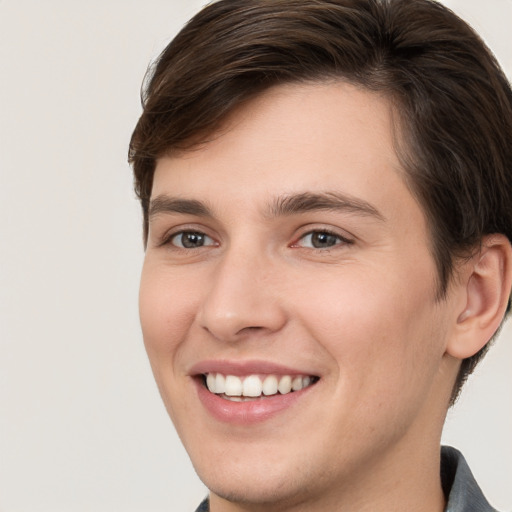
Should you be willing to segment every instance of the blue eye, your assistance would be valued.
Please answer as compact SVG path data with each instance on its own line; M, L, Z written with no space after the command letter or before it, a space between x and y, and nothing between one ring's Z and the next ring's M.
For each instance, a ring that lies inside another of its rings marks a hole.
M313 231L308 233L301 238L298 244L303 247L318 249L327 249L339 245L343 243L351 243L349 241L339 235L332 233L328 231Z
M175 246L181 248L189 249L202 248L200 247L215 245L213 239L203 233L199 232L189 231L184 231L174 234L170 239L170 243Z

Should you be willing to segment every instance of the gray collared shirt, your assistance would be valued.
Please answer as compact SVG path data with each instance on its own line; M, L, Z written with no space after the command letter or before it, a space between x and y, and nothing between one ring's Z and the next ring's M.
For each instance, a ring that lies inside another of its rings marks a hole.
M451 447L442 447L441 456L441 477L444 492L448 499L447 506L445 512L497 512L487 501L474 478L468 465L461 453L457 450ZM209 507L208 498L206 498L197 509L196 512L209 512Z
M459 451L451 447L442 447L442 452L441 475L444 493L448 498L446 512L498 512L488 502L484 496L473 475L465 459Z

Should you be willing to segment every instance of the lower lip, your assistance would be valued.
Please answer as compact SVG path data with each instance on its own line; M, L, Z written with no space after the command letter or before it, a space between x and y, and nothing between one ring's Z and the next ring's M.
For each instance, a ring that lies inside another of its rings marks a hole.
M291 392L283 395L278 394L256 400L240 402L231 401L209 392L200 379L195 379L199 398L203 405L213 417L222 422L240 425L248 425L265 421L282 412L292 406L309 392L316 384L309 386L303 390Z

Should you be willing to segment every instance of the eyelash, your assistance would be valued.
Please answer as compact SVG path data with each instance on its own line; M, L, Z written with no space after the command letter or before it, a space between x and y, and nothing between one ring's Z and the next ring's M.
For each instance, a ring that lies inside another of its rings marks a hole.
M301 247L308 248L317 251L325 251L340 246L353 244L353 240L347 238L334 231L327 229L313 229L301 235L296 241L289 246L293 248ZM161 245L171 245L175 248L181 250L190 250L219 245L210 236L199 230L190 229L174 232L165 237ZM300 243L308 237L316 235L325 235L337 239L335 243L326 247L305 247ZM173 242L173 240L180 236L182 237L185 235L193 235L207 239L213 242L194 247L183 247L183 240L180 246Z
M174 248L184 250L190 250L205 247L218 245L212 238L205 233L199 230L188 229L183 231L174 232L165 237L161 245L172 245ZM185 235L193 235L207 239L208 239L215 243L210 243L196 247L184 247L182 241L182 245L177 245L172 241L180 236L182 237Z
M303 246L299 243L305 240L308 236L310 237L316 234L323 235L337 239L337 242L331 246L321 248L319 247L307 247L310 249L317 251L325 251L341 246L354 244L353 240L347 238L332 230L321 228L311 230L301 235L296 242L295 242L290 246L294 248Z

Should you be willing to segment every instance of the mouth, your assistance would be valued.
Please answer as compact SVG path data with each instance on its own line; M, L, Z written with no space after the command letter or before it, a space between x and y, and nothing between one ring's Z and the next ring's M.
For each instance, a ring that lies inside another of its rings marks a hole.
M224 425L239 426L245 428L264 423L279 415L296 410L296 404L300 403L304 406L315 402L315 391L323 377L315 373L311 373L305 368L284 366L270 361L255 360L236 361L235 360L203 360L190 368L189 375L194 383L199 400L207 413L217 421Z
M211 393L223 399L233 402L244 402L255 401L289 394L301 391L312 386L318 382L319 377L312 375L290 375L286 374L282 375L272 374L250 374L245 376L216 373L204 373L199 376L202 381L203 386Z

